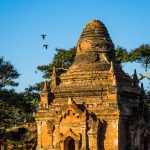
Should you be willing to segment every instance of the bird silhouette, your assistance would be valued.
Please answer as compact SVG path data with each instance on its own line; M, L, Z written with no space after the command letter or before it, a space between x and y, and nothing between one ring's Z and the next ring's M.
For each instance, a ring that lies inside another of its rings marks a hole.
M45 40L46 35L44 34L41 35L43 40Z
M45 44L42 46L46 48L44 49L48 49L48 45L46 44Z

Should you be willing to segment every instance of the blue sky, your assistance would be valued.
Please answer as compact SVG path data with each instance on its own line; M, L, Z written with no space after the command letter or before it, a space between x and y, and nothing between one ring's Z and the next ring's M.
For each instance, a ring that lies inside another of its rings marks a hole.
M18 91L23 91L25 87L28 87L28 85L32 85L37 82L43 81L41 72L35 73L37 66L50 63L55 53L55 48L63 48L67 49L75 46L85 25L91 20L96 19L100 19L106 26L113 41L115 45L123 46L129 50L133 49L137 47L143 43L150 43L150 0L0 0L0 56L4 56L4 58L12 63L21 75L18 81L21 84L15 89ZM131 74L136 67L138 72L142 72L139 66L135 64L131 64L124 67L125 71ZM40 38L41 33L46 33L47 37L45 41ZM47 51L41 46L46 43L50 46Z

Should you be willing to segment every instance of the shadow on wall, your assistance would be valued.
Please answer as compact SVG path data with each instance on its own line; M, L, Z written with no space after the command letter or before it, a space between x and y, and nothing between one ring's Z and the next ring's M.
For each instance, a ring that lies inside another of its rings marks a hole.
M98 144L99 150L104 150L104 145L105 137L106 133L107 123L106 121L103 121L101 126L100 129L98 137L99 139L98 138L99 143Z

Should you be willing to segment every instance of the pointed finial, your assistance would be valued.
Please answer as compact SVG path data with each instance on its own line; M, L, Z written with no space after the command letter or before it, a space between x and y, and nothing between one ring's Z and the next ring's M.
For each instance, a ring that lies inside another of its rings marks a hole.
M112 61L111 62L110 70L108 71L113 72L114 72L114 65Z
M134 69L133 79L133 83L134 85L139 83L139 80L137 74L136 69Z
M48 90L47 85L47 81L44 81L43 91L47 91Z
M145 92L144 87L142 82L141 84L141 94L144 94Z
M44 84L43 89L40 95L40 99L41 99L39 106L41 108L48 108L49 102L49 92L50 92L48 88L47 81L44 81Z

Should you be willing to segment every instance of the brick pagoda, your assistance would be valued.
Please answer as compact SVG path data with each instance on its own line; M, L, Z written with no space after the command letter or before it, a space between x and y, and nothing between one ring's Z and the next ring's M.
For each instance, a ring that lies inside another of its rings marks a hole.
M141 106L143 105L143 97L144 93L143 88L138 86L138 80L135 72L132 78L122 70L121 66L116 63L116 59L114 45L104 24L98 20L92 20L84 28L76 47L76 55L73 63L66 73L59 76L56 75L56 67L53 68L53 73L51 77L51 84L50 86L45 82L43 90L41 93L41 100L36 117L38 137L37 150L128 150L137 148L144 150L144 146L141 141L145 139L141 136L143 129L141 126L145 123L142 117L142 110Z

